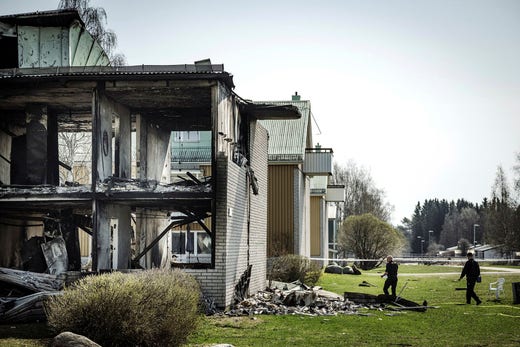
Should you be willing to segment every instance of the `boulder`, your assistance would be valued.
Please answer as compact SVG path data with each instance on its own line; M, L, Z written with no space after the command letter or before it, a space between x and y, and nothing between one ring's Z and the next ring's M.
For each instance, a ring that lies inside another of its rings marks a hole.
M71 332L63 332L56 336L51 343L51 347L101 347L100 345L92 341L86 337L81 335L75 334Z

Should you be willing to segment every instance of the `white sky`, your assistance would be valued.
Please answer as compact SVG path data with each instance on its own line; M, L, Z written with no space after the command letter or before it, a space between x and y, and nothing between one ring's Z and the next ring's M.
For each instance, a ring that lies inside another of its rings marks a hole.
M118 50L126 56L129 65L148 64L188 64L201 59L209 58L233 74L237 93L244 98L256 100L287 100L296 90L305 100L311 100L312 110L322 134L315 128L314 140L324 147L333 147L335 160L344 164L350 159L370 170L377 186L386 190L388 202L395 206L394 223L411 216L417 202L435 198L452 200L460 198L479 203L490 194L497 167L501 164L511 179L515 153L520 152L520 0L422 0L254 1L171 1L91 0L91 5L104 7L108 17L108 27L118 34ZM0 15L55 9L59 0L0 0Z

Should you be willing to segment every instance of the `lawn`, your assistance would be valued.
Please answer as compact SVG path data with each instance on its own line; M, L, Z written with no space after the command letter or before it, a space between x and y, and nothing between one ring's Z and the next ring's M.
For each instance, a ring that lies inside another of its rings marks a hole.
M448 346L520 346L520 334L518 328L520 321L520 305L512 305L511 282L520 282L520 273L483 274L483 282L477 285L476 291L483 301L482 305L464 305L466 292L454 290L465 285L464 281L458 282L460 267L432 265L401 265L398 288L404 298L420 302L427 299L428 305L437 306L423 313L418 312L360 309L356 314L318 317L289 315L285 316L220 317L202 317L199 330L190 338L188 346L208 346L219 343L227 343L237 346ZM361 276L324 274L319 283L324 289L339 293L350 291L378 294L382 292L383 279L379 278L382 268L364 272ZM51 335L42 324L37 325L0 326L0 346L46 346ZM501 302L495 302L487 290L489 282L495 281L498 277L506 278L505 297ZM358 285L363 281L371 283L376 287L362 287Z
M428 304L439 308L430 309L423 313L415 312L362 309L355 315L347 315L319 317L297 316L260 316L252 317L204 318L203 328L190 338L190 346L207 346L218 343L228 343L238 346L447 346L520 346L520 335L517 330L520 323L520 305L512 305L511 282L520 282L520 273L515 274L505 273L499 276L483 274L483 282L477 285L476 291L483 301L481 305L465 305L465 292L454 290L459 287L465 287L465 281L457 281L462 268L450 266L401 265L398 289L404 298L420 302L427 300ZM383 280L379 276L383 270L379 269L363 272L361 276L324 274L318 284L325 289L338 293L348 291L378 294L382 292ZM493 301L494 297L488 293L489 282L495 281L499 277L504 277L506 281L506 296L501 302ZM359 287L362 280L377 286L375 287ZM421 276L404 275L406 274L421 274Z

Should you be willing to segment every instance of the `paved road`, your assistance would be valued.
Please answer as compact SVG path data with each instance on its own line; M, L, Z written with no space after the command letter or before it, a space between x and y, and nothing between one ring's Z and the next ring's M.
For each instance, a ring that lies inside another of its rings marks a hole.
M480 268L483 275L498 275L511 273L514 274L520 274L520 268L508 268L496 267L484 266ZM399 277L410 276L422 277L433 276L447 276L451 275L455 276L459 276L461 271L462 271L462 267L457 267L460 271L452 272L446 272L424 273L403 273L399 272ZM374 273L369 274L375 276L380 276L380 274ZM455 267L457 266L452 266Z

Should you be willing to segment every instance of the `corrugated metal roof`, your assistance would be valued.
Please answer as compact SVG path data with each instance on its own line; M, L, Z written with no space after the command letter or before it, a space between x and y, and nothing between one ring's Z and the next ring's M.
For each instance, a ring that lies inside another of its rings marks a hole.
M46 78L67 77L81 79L87 78L102 79L114 76L143 76L188 75L199 78L210 78L210 76L222 80L228 84L230 88L234 88L232 75L224 71L224 64L202 65L185 64L181 65L147 65L125 66L102 66L66 67L30 68L22 68L0 69L0 79L21 79Z
M303 162L305 155L305 149L312 144L311 121L310 123L311 111L311 106L310 101L306 100L296 101L267 101L259 102L255 101L255 103L266 103L276 105L292 105L298 108L302 116L300 119L280 120L260 120L261 125L265 127L269 133L269 146L268 153L270 161L287 162Z
M503 246L501 245L480 245L482 246L478 246L474 249L477 251L485 252L486 251L494 249L497 249Z

